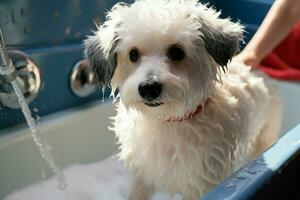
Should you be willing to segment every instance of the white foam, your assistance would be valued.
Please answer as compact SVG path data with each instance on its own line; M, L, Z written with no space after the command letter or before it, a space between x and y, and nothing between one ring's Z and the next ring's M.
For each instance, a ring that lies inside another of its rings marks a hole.
M64 173L68 182L68 187L67 192L70 200L126 200L131 184L131 176L127 169L123 166L122 162L118 161L114 156L103 161L86 165L74 165L64 170ZM4 200L66 200L65 194L58 189L56 180L54 178L29 186L19 191L16 191L8 195ZM172 199L170 195L163 193L155 194L154 200L170 200Z

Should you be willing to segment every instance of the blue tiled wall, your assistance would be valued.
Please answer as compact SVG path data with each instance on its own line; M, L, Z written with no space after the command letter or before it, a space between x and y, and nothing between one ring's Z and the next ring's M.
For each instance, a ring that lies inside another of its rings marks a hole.
M101 22L104 18L104 13L114 5L118 0L0 0L0 26L2 27L6 42L11 47L27 47L34 48L38 46L58 46L66 44L80 43L85 36L85 35L90 34L90 30L94 28L94 21Z
M92 95L86 98L81 98L77 97L71 92L69 84L69 79L72 67L76 62L82 59L83 53L82 41L86 35L91 34L91 30L95 30L95 22L101 22L104 18L104 13L114 5L117 1L95 0L59 0L2 0L0 3L0 24L8 49L19 49L26 53L40 66L43 80L43 89L35 101L29 105L35 111L33 115L42 116L101 98L102 92L96 92ZM20 111L7 108L0 105L0 129L6 128L25 121Z

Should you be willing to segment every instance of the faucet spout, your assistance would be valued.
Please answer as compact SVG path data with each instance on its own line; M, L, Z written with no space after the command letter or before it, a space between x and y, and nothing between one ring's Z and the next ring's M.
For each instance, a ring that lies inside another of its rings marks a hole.
M13 87L11 83L15 81L18 86L25 97L26 101L29 103L35 99L39 92L41 88L41 79L39 67L30 59L28 55L22 52L14 50L6 51L6 49L1 29L0 27L0 103L7 107L16 109L20 107L18 100Z

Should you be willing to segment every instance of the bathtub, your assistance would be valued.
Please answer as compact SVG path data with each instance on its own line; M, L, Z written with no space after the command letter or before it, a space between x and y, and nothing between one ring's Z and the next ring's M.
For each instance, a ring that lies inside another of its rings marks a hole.
M91 169L99 163L110 164L112 158L118 151L113 134L107 129L110 125L109 117L115 116L115 110L106 92L105 96L106 101L102 103L102 93L98 91L84 98L78 97L73 94L68 83L72 68L82 57L83 48L81 42L93 27L92 20L103 20L103 16L96 13L104 13L105 8L109 8L117 1L99 1L93 0L89 6L82 0L70 2L64 0L60 7L53 1L44 1L34 4L29 0L18 2L14 0L0 4L0 23L3 27L9 48L22 50L30 56L40 67L43 77L43 89L31 106L35 115L41 116L40 124L42 135L53 148L54 155L56 163L61 169L65 169L67 174L72 170ZM24 190L38 188L40 193L47 193L47 186L52 187L53 174L40 155L33 141L20 111L1 107L0 109L0 200L15 194L23 194ZM224 17L229 15L236 19L242 19L243 23L247 24L247 41L251 38L272 3L272 0L240 0L239 5L232 1L228 2L214 0L210 2L223 11ZM276 81L284 103L283 121L281 133L282 137L300 123L300 108L299 104L300 90L300 84L282 81ZM206 200L212 200L220 197L230 199L252 199L245 193L237 193L228 196L228 183L232 181L233 175L208 195ZM130 175L119 163L115 170L130 179ZM283 155L273 159L282 160L284 156L295 158L298 152L291 150L289 155ZM240 190L247 188L264 188L265 184L245 185ZM48 15L39 20L35 17L43 14L44 4L47 4L47 11ZM119 182L118 184L127 190L130 183ZM256 9L257 14L254 18L248 8ZM158 198L170 199L171 197L162 193ZM270 149L268 155L280 147L275 145L275 150ZM63 12L67 8L71 8L73 12ZM52 34L51 27L56 27L56 32ZM287 141L284 150L289 148ZM52 190L60 192L56 187ZM244 169L236 173L243 173ZM72 176L77 179L83 177ZM253 183L259 179L252 179ZM82 185L89 185L88 181ZM254 193L258 190L250 190ZM75 17L77 23L73 22ZM298 132L298 128L293 133ZM284 160L283 165L288 160ZM39 185L42 181L44 185ZM289 134L285 137L290 138Z
M116 153L117 149L113 133L108 130L110 123L109 117L115 115L114 107L110 101L103 103L99 100L94 102L44 117L41 119L42 134L44 137L53 148L55 153L55 159L58 165L63 169L75 164L87 164L101 161ZM49 179L53 174L41 157L31 137L29 129L24 125L19 127L15 127L1 131L3 136L0 137L0 158L1 162L0 169L0 199L14 191L20 189L37 182ZM299 123L300 119L300 110L298 103L300 92L300 84L278 81L279 88L284 100L284 108L282 134L286 133Z

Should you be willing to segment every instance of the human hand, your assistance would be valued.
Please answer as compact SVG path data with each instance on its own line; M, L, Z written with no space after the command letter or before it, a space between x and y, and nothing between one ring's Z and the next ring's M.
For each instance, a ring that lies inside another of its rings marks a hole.
M245 49L243 51L233 58L234 59L238 61L243 63L252 67L258 67L262 59L253 51Z

